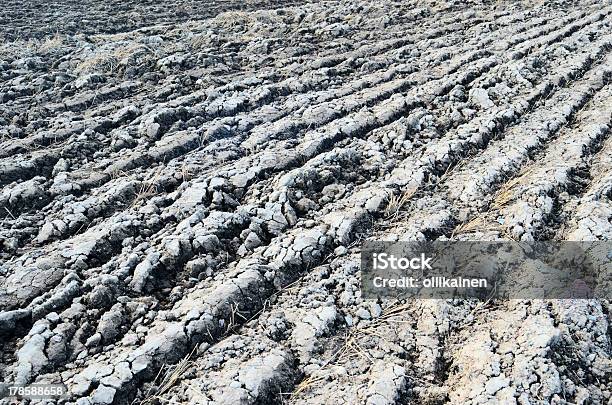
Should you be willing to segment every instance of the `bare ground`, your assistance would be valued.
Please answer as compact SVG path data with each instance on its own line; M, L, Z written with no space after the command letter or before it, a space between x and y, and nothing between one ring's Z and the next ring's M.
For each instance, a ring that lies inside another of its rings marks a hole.
M352 0L299 4L253 3L236 12L237 2L190 3L194 11L134 2L58 3L41 13L42 3L7 3L3 17L4 40L0 55L0 380L17 383L64 382L70 391L62 403L327 404L468 404L607 404L612 393L609 300L424 300L375 302L361 298L359 249L363 240L609 240L612 235L612 52L612 4L599 2L480 3Z

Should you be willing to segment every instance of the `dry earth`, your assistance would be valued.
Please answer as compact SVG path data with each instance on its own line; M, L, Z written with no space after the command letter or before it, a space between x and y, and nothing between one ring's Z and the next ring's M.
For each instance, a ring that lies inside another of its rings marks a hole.
M138 403L257 404L484 404L611 404L610 301L601 300L514 300L510 301L430 300L379 303L360 298L359 246L364 239L405 240L609 240L612 236L612 2L445 2L397 1L251 2L245 11L231 11L239 2L119 2L25 2L3 0L0 64L0 381L65 383L71 394L61 402L80 404ZM185 13L171 4L192 4Z

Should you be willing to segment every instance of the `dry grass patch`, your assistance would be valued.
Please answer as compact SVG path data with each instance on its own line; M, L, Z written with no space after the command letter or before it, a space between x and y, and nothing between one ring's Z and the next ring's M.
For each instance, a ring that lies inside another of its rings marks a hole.
M524 169L515 177L511 179L502 185L499 190L496 194L494 198L492 203L491 208L497 210L502 208L512 201L515 197L516 192L515 187L520 184L525 182L525 178L533 171L533 167L529 167Z
M102 46L91 52L91 56L87 57L76 65L75 70L78 73L91 73L95 72L108 73L114 73L122 71L131 66L137 66L143 64L152 59L158 57L158 53L148 46L137 42L128 42L116 46L107 50Z
M57 33L52 37L48 38L40 42L38 49L41 52L49 52L61 48L64 44L64 37Z
M251 12L239 11L229 11L221 13L209 21L209 30L215 33L215 39L211 38L210 32L202 32L192 35L188 40L189 44L191 48L197 50L209 47L216 41L246 42L262 38L273 38L278 37L278 29L286 25L285 16L278 15L274 10L260 10ZM200 26L197 29L202 30Z
M152 386L148 391L144 400L139 404L146 405L160 402L164 403L169 401L164 397L177 382L194 363L191 359L197 348L197 346L193 350L178 363L174 365L163 364L153 382ZM157 388L153 394L154 387L158 387Z
M501 225L489 219L484 215L479 215L474 217L469 220L464 222L455 228L451 235L451 239L458 235L469 233L479 232L496 231L500 230Z
M16 58L32 56L38 54L45 54L59 49L65 45L65 37L57 33L56 34L45 39L30 38L26 40L20 39L0 44L0 58L6 58L11 57Z
M138 191L136 191L134 200L132 201L131 208L132 208L142 201L144 201L157 194L158 192L158 183L164 168L162 165L155 173L151 179L142 182L139 187Z
M416 193L417 189L416 187L404 191L401 195L391 194L388 199L386 207L384 213L386 218L388 219L397 217L400 211Z

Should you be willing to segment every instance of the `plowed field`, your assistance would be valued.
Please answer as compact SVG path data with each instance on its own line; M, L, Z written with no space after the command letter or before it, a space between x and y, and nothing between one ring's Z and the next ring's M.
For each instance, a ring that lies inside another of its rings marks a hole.
M553 3L374 1L352 0L322 2L173 2L58 2L53 8L45 2L8 2L2 19L0 57L0 381L22 384L41 382L65 383L70 393L59 403L262 404L548 404L608 404L612 391L609 300L421 300L377 302L360 297L360 247L363 240L609 240L612 236L612 3L599 1Z

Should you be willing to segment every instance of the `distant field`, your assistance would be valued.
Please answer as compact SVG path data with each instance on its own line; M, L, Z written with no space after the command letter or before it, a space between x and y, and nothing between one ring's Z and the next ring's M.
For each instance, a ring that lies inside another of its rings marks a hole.
M57 33L64 34L84 33L84 34L124 32L146 26L168 23L172 24L186 21L212 17L222 12L236 10L245 11L308 3L308 1L284 0L258 0L236 1L202 0L204 1L182 0L161 1L157 0L1 0L0 4L0 36L6 39L31 38L43 38Z

